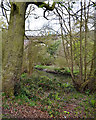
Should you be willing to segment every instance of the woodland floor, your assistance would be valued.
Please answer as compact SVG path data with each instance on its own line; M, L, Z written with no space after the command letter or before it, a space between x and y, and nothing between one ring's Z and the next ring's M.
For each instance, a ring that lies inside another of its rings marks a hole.
M58 117L52 116L50 116L48 112L43 110L42 107L43 107L42 104L39 103L35 106L30 106L26 103L20 105L20 104L14 102L14 103L13 105L12 101L9 100L8 102L8 99L6 105L9 105L5 107L4 105L3 110L3 117L6 118L39 118L37 119L42 118L58 118ZM82 107L82 110L80 110L79 105L80 101L73 99L73 103L66 103L61 110L59 108L58 112L63 113L61 112L65 111L63 114L59 115L59 117L60 118L85 118L89 119L92 118L95 120L94 115L95 115L95 111L94 109L90 109L93 111L88 110L87 108L86 112L84 107ZM47 104L46 107L47 108L48 108ZM89 114L87 117L88 112Z
M37 78L37 76L28 78L28 76L26 77L27 76L23 74L22 77L22 85L21 83L22 89L22 94L13 98L6 98L4 94L3 95L3 103L2 110L3 118L18 118L16 119L23 118L38 118L36 119L49 118L72 118L74 119L79 118L86 118L90 120L90 118L95 120L95 107L96 107L94 103L94 94L90 94L89 91L86 91L86 95L85 93L80 93L75 90L72 85L64 83L64 84L56 79L51 79L46 76L42 76Z

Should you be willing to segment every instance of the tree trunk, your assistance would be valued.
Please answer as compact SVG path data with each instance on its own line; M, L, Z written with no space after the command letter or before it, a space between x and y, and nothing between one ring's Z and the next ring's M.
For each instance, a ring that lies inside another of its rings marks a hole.
M84 61L84 81L86 81L87 73L87 60L86 62L87 54L87 24L86 11L86 0L84 0L84 7L85 11L84 9L85 22L85 48Z
M71 21L70 8L69 10L69 25L70 33L69 31L70 41L70 52L71 56L70 54L71 58L71 67L72 77L73 75L73 52L72 41L73 43L72 36L72 32L71 28L72 30L71 25ZM70 3L68 3L69 5L69 9L70 7ZM74 78L73 77L73 79L74 79Z
M91 75L90 80L88 86L88 88L92 91L96 91L96 9L94 7L94 52L93 57L94 59L92 61L92 68L93 70L91 74L89 75Z
M11 3L11 9L10 20L8 32L6 39L7 37L7 39L3 41L3 48L4 46L3 55L3 91L9 96L13 96L15 93L18 94L20 89L19 90L20 86L20 77L22 65L23 51L24 40L25 26L25 15L26 7L26 3L22 3L18 2L19 3L14 2L16 3Z
M2 101L1 98L2 85L2 31L0 31L0 101ZM1 102L0 105L2 105Z
M81 13L80 17L81 15L80 26L80 81L82 81L82 76L83 70L83 66L82 63L83 65L82 60L82 14L83 10L82 12L83 7L82 4L82 0L81 0L80 4L81 2Z
M93 85L94 90L96 90L96 8L94 8L94 58L95 58L93 62L94 66L94 78L92 82L92 87ZM95 0L95 2L96 2L96 1Z
M28 54L29 66L29 74L31 75L33 71L34 65L33 66L34 62L34 59L32 59L34 55L33 50L33 44L34 44L32 40L30 40L28 50Z

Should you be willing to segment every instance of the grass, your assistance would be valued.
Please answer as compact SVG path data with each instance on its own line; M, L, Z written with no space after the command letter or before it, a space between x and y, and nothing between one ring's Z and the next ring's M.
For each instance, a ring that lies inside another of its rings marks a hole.
M46 66L40 65L36 65L35 68L43 69L54 70L54 66Z
M68 67L58 68L54 66L46 66L40 65L36 65L35 68L38 69L42 69L40 70L46 69L47 70L54 71L58 74L64 74L71 75L71 72ZM77 70L75 70L73 71L74 75L76 75L80 72Z
M33 107L33 106L37 106L39 107L41 105L40 109L43 111L47 111L51 118L52 117L57 117L64 116L68 118L69 117L78 118L83 116L84 118L88 117L89 118L93 118L95 110L94 111L96 101L94 99L94 94L84 94L77 92L70 82L68 83L64 83L64 82L59 80L55 78L50 78L47 76L35 75L34 73L32 76L28 77L28 75L24 73L24 74L21 75L21 93L20 95L15 97L12 104L15 106L15 105L19 105L28 104L26 105ZM3 104L4 102L3 106L5 109L9 109L9 105L7 102L6 98L5 97Z

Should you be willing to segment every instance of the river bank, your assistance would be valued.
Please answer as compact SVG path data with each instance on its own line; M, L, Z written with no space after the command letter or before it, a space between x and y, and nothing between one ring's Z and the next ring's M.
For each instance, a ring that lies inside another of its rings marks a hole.
M71 76L71 72L68 67L59 68L59 67L50 66L36 65L34 68L38 70L44 71L44 72L56 74L65 75ZM75 70L74 69L73 73L75 76L80 72Z

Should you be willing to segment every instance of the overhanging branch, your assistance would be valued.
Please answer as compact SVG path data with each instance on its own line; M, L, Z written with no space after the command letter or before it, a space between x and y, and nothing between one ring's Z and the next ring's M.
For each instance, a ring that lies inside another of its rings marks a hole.
M46 2L28 2L26 3L28 7L29 4L34 4L39 7L43 8L44 7L47 9L45 10L53 11L54 7L55 9L55 5L56 3L54 1L51 7L50 5L45 3Z

